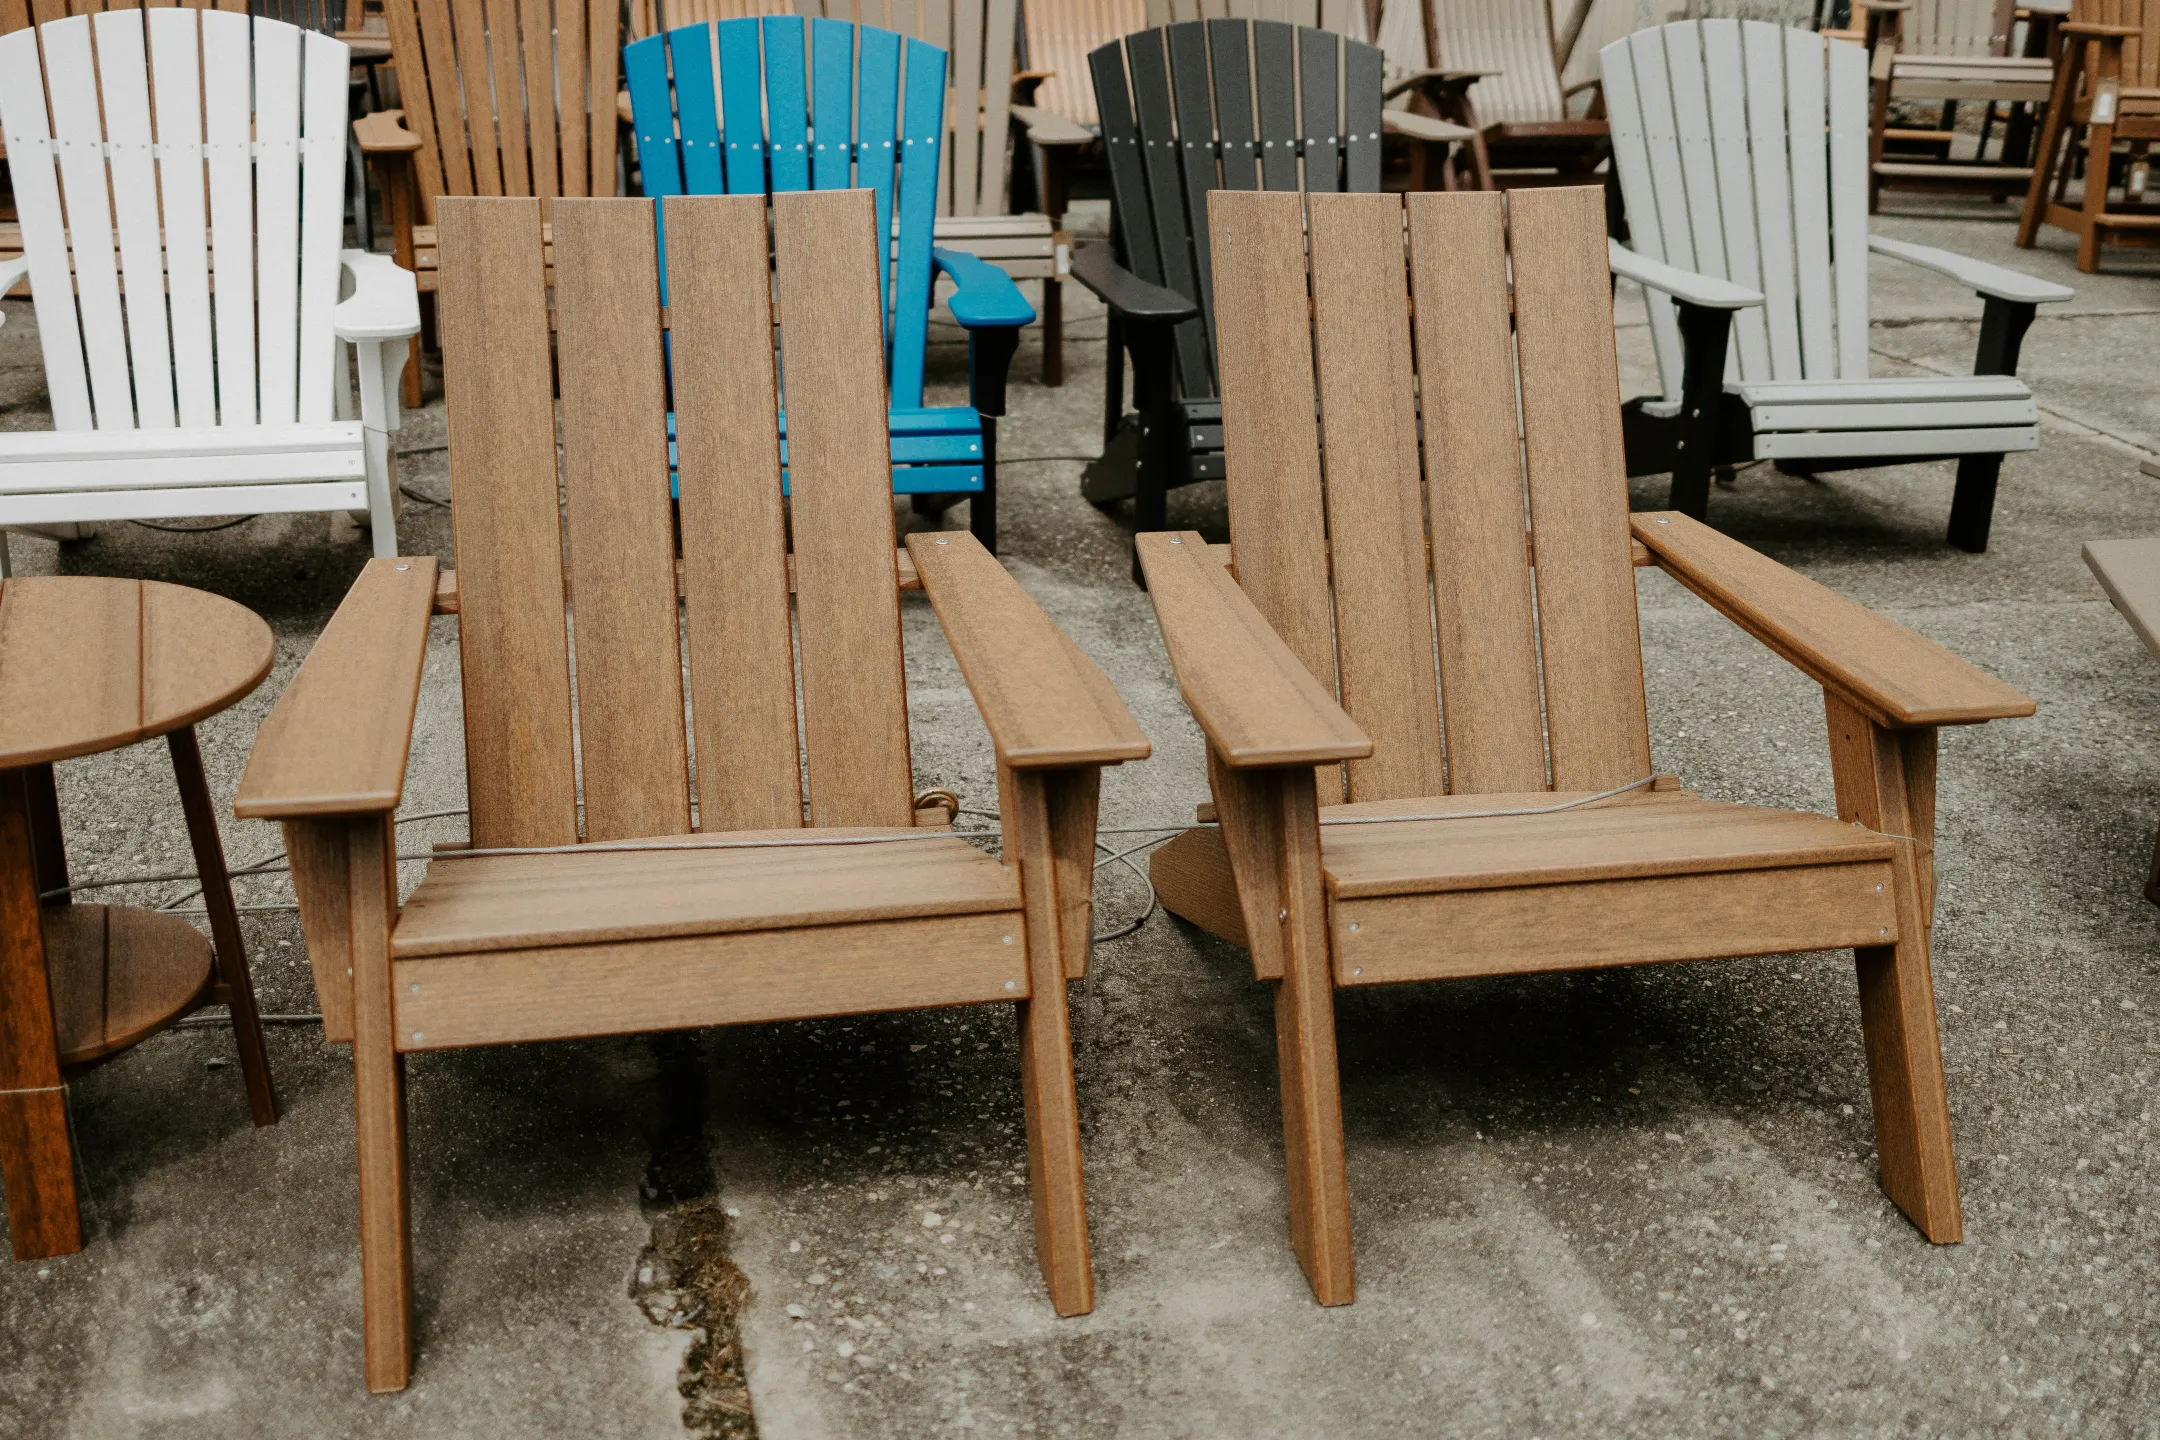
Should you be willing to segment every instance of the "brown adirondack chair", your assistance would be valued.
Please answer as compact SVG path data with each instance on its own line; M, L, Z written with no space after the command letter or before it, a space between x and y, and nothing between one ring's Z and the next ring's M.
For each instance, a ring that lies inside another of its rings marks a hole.
M354 123L361 151L377 170L397 265L415 272L431 330L414 341L404 377L405 404L418 407L422 400L420 354L423 337L432 349L433 299L439 275L436 238L440 201L445 196L537 196L546 210L555 198L615 195L621 14L614 0L563 0L552 22L522 28L510 0L452 5L445 0L383 0L403 109L372 113Z
M1594 77L1564 88L1560 74L1569 56L1556 43L1548 4L1513 0L1423 0L1427 52L1433 69L1390 82L1389 97L1408 91L1419 95L1438 118L1478 132L1460 152L1474 188L1489 189L1542 184L1580 184L1609 155L1610 141L1600 97L1594 95L1587 117L1571 117L1566 103L1575 92L1598 87ZM1581 16L1571 16L1567 42L1572 45L1582 26Z
M1293 1245L1321 1303L1347 1303L1354 1295L1332 988L1854 946L1885 1190L1932 1241L1957 1241L1961 1223L1928 960L1937 727L2032 713L2032 701L1927 641L1679 514L1644 514L1628 517L1601 190L1573 187L1407 197L1391 195L1218 192L1210 197L1232 547L1227 557L1192 532L1141 535L1140 555L1180 687L1207 739L1216 830L1192 830L1155 853L1151 876L1169 909L1250 950L1256 976L1274 982ZM1711 802L1652 772L1632 564L1655 563L1823 684L1839 818Z
M683 559L672 534L653 206L641 200L559 200L553 210L562 438L560 511L547 292L538 202L446 197L440 211L457 584L428 558L372 561L262 728L234 810L283 822L328 1038L354 1046L367 1384L380 1391L407 1383L411 1293L401 1082L403 1057L428 1050L958 1004L1016 1002L1039 1259L1059 1314L1089 1311L1092 1294L1065 989L1086 964L1098 771L1149 750L1109 683L969 535L911 535L909 548L997 749L1004 865L949 832L950 811L913 800L886 432L876 240L868 190L774 196L770 271L764 196L669 198L665 206ZM401 909L393 841L431 606L459 614L471 852L440 854ZM785 377L792 502L782 502L775 379ZM776 376L771 294L786 323ZM576 638L574 702L565 610Z
M2066 229L2078 237L2078 268L2087 274L2097 271L2103 245L2146 247L2160 245L2160 209L2149 186L2152 142L2160 139L2160 0L2074 0L2071 21L2058 28L2062 39L2032 176L2019 226L2017 244L2031 248L2043 223ZM2082 152L2084 183L2082 201L2076 208L2064 203L2075 152ZM2114 152L2117 142L2127 142L2119 205L2110 205L2110 194L2115 187Z

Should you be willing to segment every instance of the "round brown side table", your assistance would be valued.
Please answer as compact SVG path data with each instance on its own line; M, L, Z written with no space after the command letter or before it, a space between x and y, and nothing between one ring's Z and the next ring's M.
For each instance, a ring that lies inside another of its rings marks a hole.
M64 1090L66 1082L207 1004L229 1005L254 1122L276 1123L276 1103L234 902L193 726L249 694L267 674L275 654L271 631L260 618L236 603L196 590L158 582L84 577L43 577L0 581L0 1163L15 1257L29 1259L72 1253L83 1246ZM168 743L213 937L207 940L182 918L134 908L71 902L52 763L164 736Z

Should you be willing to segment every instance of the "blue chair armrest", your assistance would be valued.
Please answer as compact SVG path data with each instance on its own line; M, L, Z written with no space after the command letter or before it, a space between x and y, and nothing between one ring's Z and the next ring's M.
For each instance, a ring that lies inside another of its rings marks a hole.
M948 303L956 321L968 330L1029 325L1037 316L1007 272L964 251L932 247L934 268L950 277L958 288Z

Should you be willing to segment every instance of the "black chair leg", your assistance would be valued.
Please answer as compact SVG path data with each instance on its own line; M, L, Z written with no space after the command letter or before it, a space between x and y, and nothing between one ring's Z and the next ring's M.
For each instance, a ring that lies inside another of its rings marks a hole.
M1706 517L1712 472L1718 461L1717 437L1732 312L1680 302L1675 303L1685 351L1681 414L1675 419L1678 429L1669 503L1671 508L1700 521Z
M997 420L986 415L983 420L982 441L984 454L983 489L970 496L969 530L993 556L997 551Z
M1960 459L1947 533L1949 544L1973 554L1986 552L2002 461L2001 453L1968 455ZM2014 302L1992 297L1986 299L1974 369L1976 375L2015 375L2023 339L2037 311L2035 302Z

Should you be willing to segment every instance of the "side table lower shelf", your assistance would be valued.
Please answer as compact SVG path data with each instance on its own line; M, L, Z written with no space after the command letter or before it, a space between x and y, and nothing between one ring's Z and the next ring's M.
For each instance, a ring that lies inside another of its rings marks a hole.
M213 999L214 979L212 941L180 917L131 907L72 903L43 910L43 935L59 1062L65 1071L78 1072L127 1049Z

